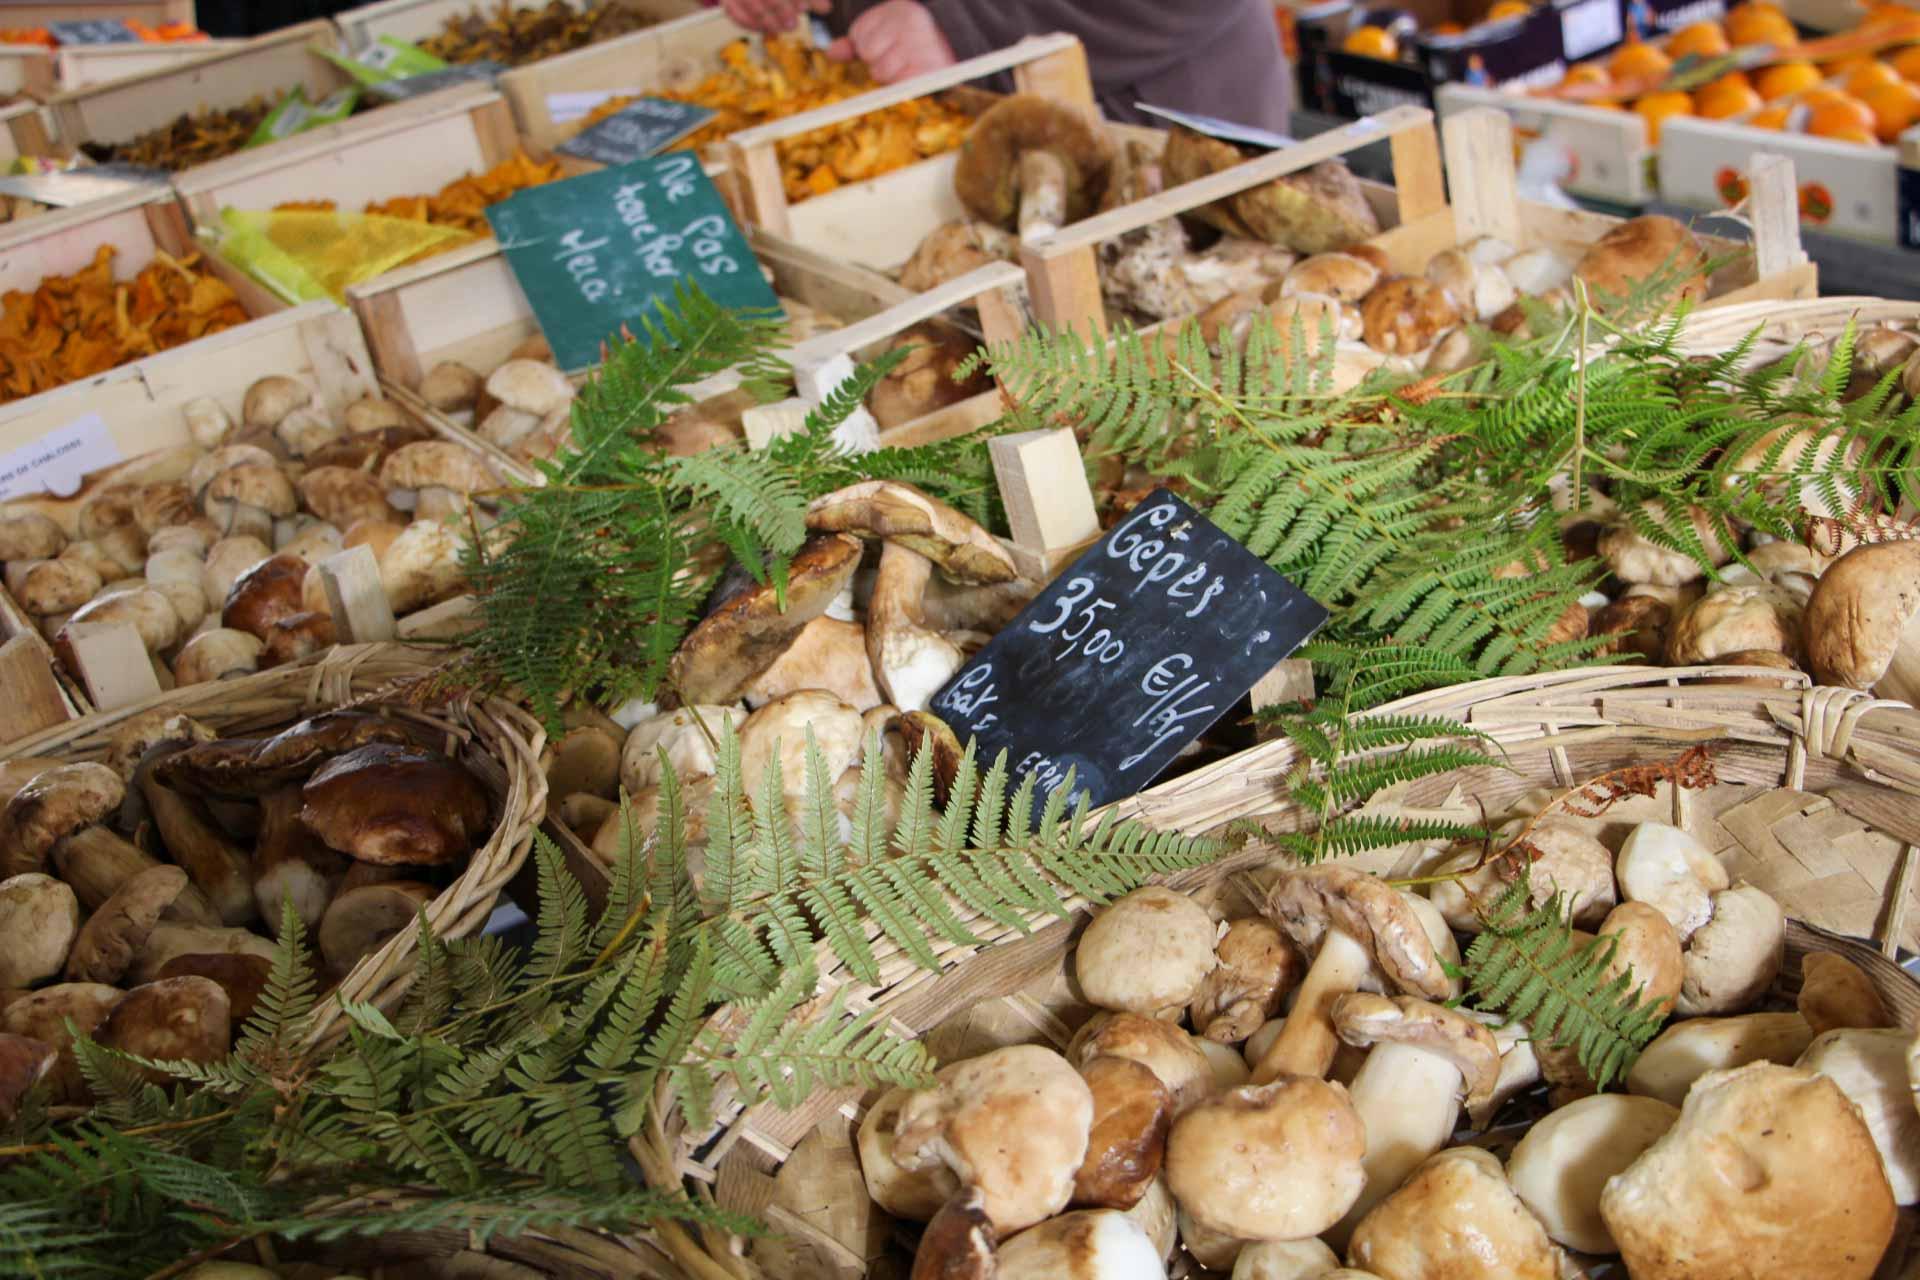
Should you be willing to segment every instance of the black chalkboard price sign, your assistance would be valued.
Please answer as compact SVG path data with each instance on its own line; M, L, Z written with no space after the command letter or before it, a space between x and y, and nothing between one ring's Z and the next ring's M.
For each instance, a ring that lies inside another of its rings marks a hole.
M115 19L92 19L49 23L47 29L57 44L64 46L139 43L140 37L125 22Z
M1328 617L1321 606L1169 491L1156 490L1094 546L1068 567L937 694L928 708L951 726L962 742L974 738L983 768L1005 748L1014 779L1036 774L1036 804L1074 772L1074 792L1087 791L1096 806L1142 790L1276 665L1315 633Z
M556 148L558 152L605 165L619 165L654 156L701 127L716 114L709 108L669 100L643 97L592 125Z

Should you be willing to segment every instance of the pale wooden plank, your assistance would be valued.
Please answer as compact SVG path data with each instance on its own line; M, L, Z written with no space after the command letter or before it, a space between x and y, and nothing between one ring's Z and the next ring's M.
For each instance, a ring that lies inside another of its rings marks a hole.
M393 639L396 634L395 618L382 582L378 563L370 547L361 545L338 552L319 561L317 568L333 621L337 642L345 644L377 643Z
M0 745L67 721L73 715L53 670L53 656L44 641L35 635L19 634L0 644Z
M1099 534L1099 526L1080 451L1072 429L1060 428L999 435L989 441L989 451L1008 518L1013 555L1023 577L1043 582L1067 558Z
M129 623L70 623L66 630L73 665L95 708L106 712L156 695L162 691L153 664L136 630Z
M1448 117L1441 127L1456 235L1463 241L1489 235L1512 245L1520 245L1522 238L1511 120L1502 112L1480 107Z

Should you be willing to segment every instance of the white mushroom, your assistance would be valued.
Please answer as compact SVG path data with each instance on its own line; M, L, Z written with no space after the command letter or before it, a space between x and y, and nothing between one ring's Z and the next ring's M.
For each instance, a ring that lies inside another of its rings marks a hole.
M1779 972L1785 953L1785 914L1777 901L1764 891L1744 881L1711 895L1712 917L1691 936L1683 962L1683 982L1676 1008L1682 1016L1735 1013L1751 1008L1764 995Z
M1145 886L1128 893L1097 912L1083 934L1074 956L1074 973L1088 1001L1101 1008L1177 1020L1215 964L1214 925L1205 909L1188 897L1159 886Z
M1626 1084L1630 1093L1657 1098L1678 1107L1695 1081L1707 1073L1763 1060L1791 1065L1806 1050L1813 1038L1811 1029L1797 1013L1762 1013L1719 1018L1697 1018L1671 1024L1645 1048L1628 1072Z
M1669 919L1683 944L1712 916L1711 894L1729 886L1726 870L1706 847L1688 833L1666 824L1649 822L1639 824L1624 842L1616 862L1616 874L1622 899L1651 904Z
M869 608L866 641L873 671L888 700L903 711L922 710L965 662L959 647L945 636L924 626L919 605L933 571L932 561L900 543L889 541L882 546L880 563Z
M1600 1094L1576 1100L1536 1121L1515 1147L1507 1163L1507 1173L1513 1188L1558 1244L1587 1253L1605 1254L1617 1251L1599 1211L1601 1193L1608 1179L1628 1166L1670 1129L1679 1116L1677 1107L1657 1099L1626 1094Z
M184 404L182 411L190 437L200 448L210 450L218 447L233 429L232 420L223 406L211 397L198 397Z
M1914 1041L1913 1033L1897 1029L1841 1029L1826 1032L1815 1039L1794 1065L1832 1079L1862 1115L1877 1147L1897 1204L1910 1205L1920 1202L1920 1110L1916 1110L1907 1071L1907 1054Z
M659 784L662 773L659 755L663 752L680 781L713 774L717 767L716 752L720 738L729 723L737 729L744 718L737 708L704 704L657 714L636 724L629 733L622 750L621 785L632 795Z
M1053 1217L1001 1242L996 1251L994 1275L1000 1280L1164 1280L1167 1271L1149 1235L1119 1210L1080 1210Z

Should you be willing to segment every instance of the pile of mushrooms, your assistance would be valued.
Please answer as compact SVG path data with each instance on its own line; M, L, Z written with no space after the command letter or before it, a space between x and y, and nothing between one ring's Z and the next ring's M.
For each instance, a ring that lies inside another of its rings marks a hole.
M806 791L805 746L809 733L825 759L844 813L850 812L872 736L882 735L888 794L898 803L909 762L924 741L936 745L936 773L957 767L960 748L951 730L925 711L929 701L989 637L1024 606L1039 586L1019 577L1009 552L982 527L949 506L902 482L866 481L815 500L806 517L811 536L791 562L784 592L739 573L724 581L672 660L670 683L685 703L666 709L649 703L618 709L611 720L582 717L552 747L548 790L564 823L611 863L629 837L644 839L655 827L663 750L688 794L689 840L697 861L716 744L727 723L738 730L747 793L759 798L766 770L777 760L784 789L795 811ZM614 801L622 788L630 799L630 829Z
M1230 920L1163 886L1137 889L1092 916L1070 961L1078 995L1095 1011L1063 1049L1018 1043L943 1066L929 1089L893 1089L872 1101L857 1132L857 1153L869 1196L892 1217L924 1224L912 1275L950 1280L1161 1280L1193 1265L1240 1280L1554 1280L1614 1254L1636 1280L1734 1276L1868 1278L1892 1239L1896 1207L1920 1202L1920 1041L1895 1024L1866 973L1835 952L1806 955L1795 1009L1766 1004L1784 961L1782 908L1755 886L1732 881L1716 856L1686 831L1651 821L1629 828L1547 812L1539 793L1517 804L1506 838L1525 830L1537 898L1563 893L1574 926L1616 940L1610 966L1671 1018L1614 1092L1598 1093L1574 1055L1460 1003L1458 939L1480 928L1466 895L1498 891L1514 863L1503 858L1421 896L1346 865L1270 864L1260 912ZM1419 876L1472 866L1478 847L1434 850ZM1502 1160L1515 1125L1533 1121Z
M248 387L238 424L212 399L193 401L185 410L193 445L161 452L96 478L76 499L27 498L0 506L0 554L8 590L72 667L69 626L87 622L131 624L150 654L162 689L253 672L308 656L335 643L330 606L314 564L343 549L364 545L372 548L392 612L403 617L448 602L463 592L461 553L474 528L491 524L483 504L501 482L477 451L438 437L384 398L355 401L336 421L320 407L310 387L291 377L269 376ZM437 614L414 619L404 635L448 635Z
M73 1028L115 1048L153 1059L211 1061L223 1058L266 984L284 903L293 904L333 980L414 924L420 909L463 871L471 853L493 830L493 802L483 785L409 722L359 712L326 713L261 738L221 739L189 717L156 711L129 718L114 735L104 764L18 757L0 764L0 1064L0 1123L10 1118L29 1085L50 1078L55 1103L85 1103L89 1093L72 1053Z

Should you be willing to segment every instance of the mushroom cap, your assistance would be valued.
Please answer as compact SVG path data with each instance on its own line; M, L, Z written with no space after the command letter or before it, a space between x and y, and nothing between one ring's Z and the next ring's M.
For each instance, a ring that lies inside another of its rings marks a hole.
M273 427L289 413L312 403L314 398L312 390L299 380L281 375L271 375L257 380L248 387L243 398L242 420L249 427Z
M1321 1280L1339 1270L1339 1259L1328 1246L1315 1237L1300 1240L1252 1242L1241 1250L1233 1265L1232 1280Z
M69 955L65 975L70 982L114 983L122 979L163 913L188 885L187 873L176 866L162 865L149 868L125 881L86 921Z
M1172 1094L1176 1116L1215 1091L1212 1062L1180 1024L1131 1013L1100 1013L1083 1025L1066 1047L1068 1060L1081 1066L1103 1056L1123 1058L1147 1066Z
M1692 554L1651 541L1623 520L1603 530L1596 543L1598 553L1615 576L1630 584L1682 586L1703 578L1705 570ZM1687 512L1694 535L1698 537L1709 562L1716 568L1732 559L1732 553L1708 512L1695 506ZM1674 532L1667 512L1657 502L1642 503L1639 513L1663 531Z
M1345 249L1380 232L1378 221L1356 179L1342 162L1334 160L1270 180L1196 211L1196 215L1230 233L1309 254ZM1237 166L1248 157L1237 145L1177 125L1170 131L1162 162L1168 185L1178 185Z
M1826 1077L1836 1083L1858 1110L1874 1141L1896 1203L1909 1206L1920 1200L1920 1110L1916 1110L1907 1073L1907 1055L1914 1033L1899 1029L1844 1029L1819 1034L1794 1065Z
M190 638L175 657L172 669L177 685L187 685L253 673L259 669L259 659L265 645L261 639L249 633L229 628L212 628Z
M55 877L30 871L0 880L0 988L25 989L61 972L80 928L80 904L72 889Z
M1813 1039L1811 1030L1797 1013L1760 1012L1727 1017L1686 1019L1672 1023L1648 1044L1628 1072L1625 1086L1632 1093L1656 1098L1680 1106L1692 1087L1707 1074L1765 1060L1786 1065L1800 1058Z
M901 1109L913 1094L905 1088L894 1088L881 1095L868 1109L857 1131L856 1145L867 1193L883 1210L896 1217L914 1221L928 1221L960 1190L959 1180L947 1165L936 1161L912 1170L902 1168L893 1158L894 1132Z
M1072 1203L1080 1206L1126 1210L1137 1204L1160 1171L1174 1107L1173 1094L1149 1066L1137 1061L1104 1054L1081 1063L1080 1072L1090 1090L1093 1106L1087 1153L1076 1175Z
M375 431L391 427L411 425L411 420L401 406L383 397L367 396L356 400L346 406L342 418L346 431L352 433Z
M1595 305L1606 311L1610 300L1625 300L1642 282L1657 276L1678 276L1683 280L1672 301L1705 297L1707 254L1689 228L1675 219L1661 215L1648 215L1630 219L1616 226L1591 245L1575 266L1574 278L1586 284Z
M1785 954L1785 915L1778 902L1758 887L1742 882L1711 895L1712 918L1691 936L1684 958L1684 977L1676 1008L1684 1016L1740 1012L1754 1006L1771 986L1780 969Z
M499 481L479 454L463 445L451 441L431 440L404 446L390 455L381 465L380 482L389 490L416 490L424 488L444 488L466 495L498 488Z
M161 976L161 970L178 957L189 955L252 955L271 962L276 954L273 942L247 928L178 924L163 920L153 929L146 943L135 956L130 976L137 983L153 981Z
M726 599L688 633L671 660L669 675L685 701L702 704L726 704L784 653L805 624L822 614L852 579L863 553L859 540L843 533L810 537L790 562L784 604L773 583L753 584Z
M1019 157L1029 152L1045 152L1058 157L1067 172L1067 221L1079 220L1094 212L1115 151L1094 110L1033 94L1013 94L1001 100L977 117L960 150L954 172L954 190L961 203L974 215L1002 227L1013 226L1019 211Z
M486 791L468 771L443 755L417 747L376 742L341 754L320 767L304 784L301 821L329 847L360 860L385 865L437 866L463 859L487 830L491 805Z
M52 518L38 511L0 517L0 562L51 558L58 555L69 541L66 534Z
M1622 899L1648 903L1666 915L1683 944L1712 917L1711 893L1728 887L1727 872L1714 855L1692 835L1668 824L1645 822L1638 824L1623 843L1616 861L1616 875Z
M1147 885L1132 891L1096 912L1084 931L1074 955L1074 973L1087 999L1100 1008L1176 1019L1215 966L1215 925L1207 911L1191 898L1158 885Z
M483 385L479 373L462 364L448 361L437 364L425 374L417 389L418 393L432 408L444 412L455 412L472 409Z
M115 816L125 795L124 783L112 769L103 764L82 762L56 766L42 771L16 793L0 813L0 870L9 876L42 869L54 844L75 832Z
M805 689L827 690L862 713L885 702L875 681L862 624L823 614L801 627L789 647L741 691L749 706L756 707L786 694Z
M301 499L305 506L322 520L343 529L360 519L393 520L398 515L387 501L385 487L371 475L360 469L334 465L322 465L311 468L302 475L298 486Z
M1304 952L1316 955L1328 927L1337 928L1367 948L1384 974L1402 990L1434 1000L1450 999L1453 989L1434 944L1413 904L1378 877L1335 864L1283 870L1269 890L1266 912Z
M69 1021L79 1033L93 1035L125 993L115 987L88 983L60 983L36 990L0 1006L0 1031L49 1044L56 1051L57 1060L51 1076L53 1101L83 1101L89 1096L87 1086L72 1053L73 1033L68 1030Z
M58 1054L53 1046L37 1039L0 1032L0 1122L11 1122L27 1092L51 1074L58 1061Z
M1381 271L1374 264L1350 253L1333 251L1311 255L1299 260L1284 277L1279 292L1281 297L1311 296L1324 297L1344 302L1358 302L1365 297L1380 283Z
M1458 880L1443 881L1433 886L1429 899L1453 928L1467 933L1480 933L1482 924L1472 906L1474 897L1494 896L1517 875L1524 857L1530 854L1529 873L1530 903L1541 907L1557 893L1563 895L1568 918L1576 927L1591 928L1603 919L1616 901L1612 852L1575 822L1550 816L1527 825L1527 819L1515 819L1504 825L1495 839L1503 841L1525 832L1524 851L1490 861L1488 865ZM1480 858L1480 848L1473 844L1458 854L1469 865Z
M153 981L133 988L112 1009L95 1036L101 1044L143 1057L161 1061L184 1060L209 1063L226 1057L231 1041L231 1011L225 991L209 979L192 976Z
M1361 1163L1366 1143L1364 1127L1343 1086L1309 1077L1284 1076L1267 1085L1238 1087L1204 1100L1176 1120L1168 1140L1166 1162L1169 1185L1179 1206L1205 1228L1243 1239L1296 1239L1320 1234L1339 1220L1359 1196L1366 1178Z
M1388 355L1412 355L1427 350L1445 333L1461 322L1460 310L1446 289L1430 280L1419 277L1400 277L1380 282L1361 302L1364 341L1372 348Z
M987 531L959 511L902 481L877 480L861 482L815 499L807 509L806 522L809 529L853 534L900 543L930 559L951 582L975 585L1011 581L1018 576L1011 554Z
M422 907L432 901L438 891L433 886L417 882L395 880L359 886L338 894L327 907L317 931L318 946L330 970L343 975L364 957L376 951L396 935L414 927Z
M485 390L503 404L538 417L542 417L569 404L576 393L568 377L549 362L526 359L509 359L499 366L485 379Z
M274 436L293 457L303 459L313 452L344 436L343 429L326 413L315 407L305 407L291 412L272 429Z
M1634 1280L1680 1280L1711 1276L1794 1276L1862 1280L1873 1274L1894 1230L1896 1207L1870 1131L1839 1085L1819 1075L1770 1063L1758 1062L1702 1077L1687 1094L1677 1123L1626 1170L1609 1180L1601 1197L1600 1212Z
M376 475L380 465L391 453L409 444L437 439L431 430L414 422L400 426L390 426L344 436L321 446L306 456L305 461L309 470L330 466L341 466Z
M1443 1057L1460 1071L1465 1105L1478 1108L1491 1097L1499 1076L1500 1052L1488 1028L1450 1008L1415 998L1351 992L1340 995L1333 1005L1332 1020L1341 1040L1359 1049L1384 1044L1403 1044Z
M234 582L247 570L269 558L273 552L264 542L249 535L238 535L219 539L206 549L203 570L203 591L210 602L224 602Z
M1803 611L1783 589L1763 583L1722 587L1709 592L1676 615L1668 629L1666 659L1671 666L1704 663L1745 651L1770 651L1793 657L1799 653Z
M998 1274L995 1257L995 1233L985 1211L985 1197L978 1187L969 1186L961 1189L932 1215L919 1239L909 1280L992 1280Z
M1166 1269L1158 1250L1145 1231L1123 1213L1108 1209L1070 1211L1036 1225L1001 1243L996 1251L996 1280L1165 1280Z
M1509 1184L1496 1157L1478 1148L1460 1147L1443 1150L1423 1163L1406 1182L1377 1205L1355 1227L1347 1261L1386 1280L1424 1280L1445 1275L1450 1280L1558 1280L1564 1256Z
M398 531L382 551L373 543L379 562L382 586L396 615L403 615L453 597L466 588L461 559L466 543L450 524L430 519L414 521ZM356 522L355 528L378 529L378 523ZM355 545L350 532L343 540L343 546Z
M213 981L225 991L229 1000L231 1022L237 1029L249 1019L268 981L274 962L270 957L254 953L223 952L219 953L184 953L173 956L160 966L156 978L161 979L195 976Z
M985 1195L987 1214L1001 1238L1061 1211L1070 1199L1076 1174L1085 1156L1092 1117L1092 1096L1087 1084L1060 1054L1038 1046L1013 1045L940 1069L934 1088L914 1092L903 1105L896 1123L894 1157L903 1168L918 1169L942 1162Z
M192 492L182 480L143 485L136 491L133 501L133 512L136 525L149 537L163 528L186 524L197 516Z
M35 564L27 570L16 596L21 607L36 616L73 611L83 605L101 590L101 576L85 563L74 559L51 559Z
M229 502L262 510L275 517L291 515L298 507L297 495L285 470L278 463L248 462L229 467L216 475L206 487L203 496L203 503Z
M1216 965L1201 981L1190 1001L1189 1013L1198 1035L1218 1044L1239 1044L1253 1034L1265 1021L1279 1014L1284 997L1297 985L1305 969L1298 952L1277 928L1259 916L1232 921L1214 946Z
M63 659L73 666L67 627L77 623L124 623L133 627L150 653L170 648L179 639L180 617L166 596L150 588L140 586L99 596L73 613L56 637L56 647Z
M1681 1114L1676 1107L1656 1099L1614 1093L1582 1098L1556 1109L1535 1122L1521 1138L1508 1159L1507 1174L1515 1192L1541 1222L1554 1242L1571 1249L1601 1255L1617 1251L1598 1209L1606 1180L1623 1171L1671 1127Z
M222 627L246 632L264 640L270 627L282 619L302 611L302 587L309 565L297 556L276 553L243 572L235 579L224 600L221 617Z
M221 445L196 459L188 471L184 483L197 501L216 477L229 468L249 464L277 466L278 460L275 454L255 444L235 444Z
M337 641L332 616L321 612L303 611L280 618L268 628L261 657L261 667L269 668L296 661L331 647Z
M1920 541L1895 541L1858 546L1839 558L1819 577L1805 611L1804 632L1808 662L1820 683L1870 690L1884 679L1920 611ZM1890 696L1907 696L1895 689Z
M729 723L737 730L744 717L736 706L696 705L659 713L637 723L629 733L622 749L621 785L632 794L659 784L662 773L660 754L664 750L668 763L682 782L715 773L717 744Z
M829 783L858 759L863 746L861 713L824 690L799 690L761 706L740 723L738 734L742 788L757 804L762 797L769 772L778 767L783 792L790 796L804 795L810 783L805 757L809 737L824 759Z
M1843 956L1832 952L1813 952L1802 956L1801 963L1802 980L1796 1008L1816 1036L1837 1028L1875 1028L1891 1026L1894 1022L1873 982L1864 971Z
M373 743L414 744L416 735L405 722L364 712L336 711L302 720L266 739L226 738L196 745L165 758L156 765L156 780L169 788L198 795L257 796L306 780L318 767L335 756Z
M1615 950L1602 975L1606 980L1629 973L1629 982L1641 992L1641 1004L1651 1001L1663 1006L1663 1016L1671 1012L1684 982L1685 961L1679 938L1668 918L1655 907L1644 902L1627 902L1617 905L1602 922L1597 936L1615 939Z

